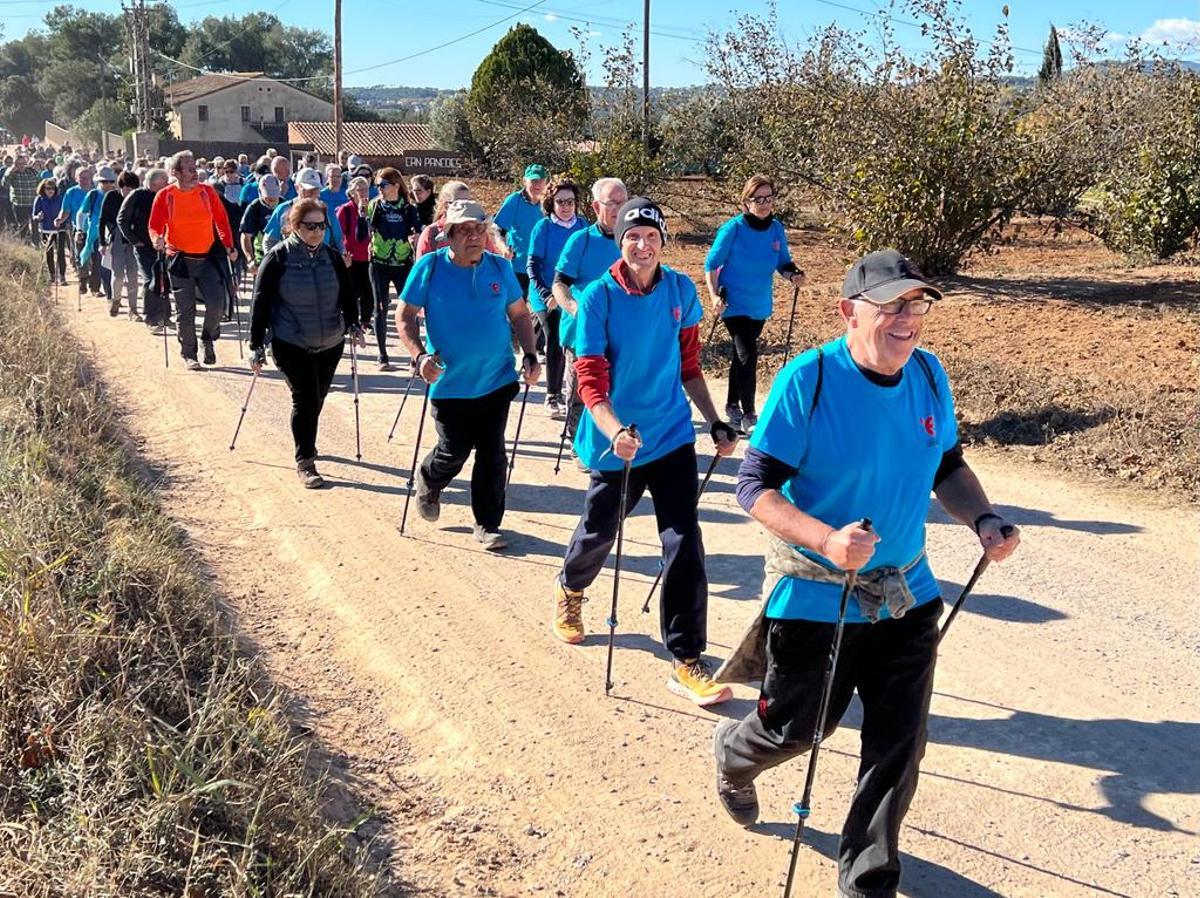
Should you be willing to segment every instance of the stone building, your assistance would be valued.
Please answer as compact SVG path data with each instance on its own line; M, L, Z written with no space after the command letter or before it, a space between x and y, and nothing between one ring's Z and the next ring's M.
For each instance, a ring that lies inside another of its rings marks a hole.
M174 138L195 147L210 144L224 144L248 146L287 142L287 127L290 122L333 118L333 104L290 85L265 76L260 72L207 74L168 86L164 92L170 109L168 119Z

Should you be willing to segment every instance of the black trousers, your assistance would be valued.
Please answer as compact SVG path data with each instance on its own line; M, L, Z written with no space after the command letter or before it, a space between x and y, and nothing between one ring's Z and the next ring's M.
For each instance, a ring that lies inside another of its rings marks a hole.
M546 398L557 397L561 399L563 390L564 358L559 336L559 323L561 316L561 309L537 311L535 315L540 324L545 340L546 374Z
M150 326L164 325L170 318L171 311L165 259L161 261L158 252L151 245L135 245L134 249L137 263L139 280L142 297L142 305L145 322Z
M664 645L678 660L696 659L706 648L706 623L708 588L703 547L696 506L698 479L694 444L689 443L652 462L630 468L626 513L631 512L647 489L651 493L662 548L663 576L659 599L661 632ZM568 590L584 590L596 580L617 537L622 471L592 471L583 513L567 547L561 578Z
M314 352L275 338L271 343L273 356L291 392L292 400L291 428L295 446L295 460L299 462L317 458L316 440L320 413L344 350L343 342L329 349Z
M507 459L505 448L505 432L510 404L519 391L516 381L481 397L466 399L434 399L430 403L439 441L421 462L421 474L430 488L441 491L463 468L473 450L475 457L471 480L471 501L475 522L488 530L499 529L505 510L505 483Z
M228 293L225 282L214 261L208 258L186 257L179 253L169 263L168 268L177 314L177 337L180 344L182 357L186 359L195 359L197 355L195 324L197 298L202 302L204 309L201 337L205 343L213 342L220 338L221 320Z
M739 406L744 414L756 414L756 383L758 352L757 342L766 321L738 315L722 319L732 339L734 351L728 381L726 406Z
M358 300L360 312L360 321L364 323L373 322L374 316L374 292L370 276L370 261L352 261L349 271L355 294Z
M45 260L50 281L65 279L66 261L66 254L65 249L66 233L61 231L40 232L45 255Z
M373 291L375 307L375 334L381 363L387 363L389 359L387 352L387 325L390 302L389 289L394 285L398 297L402 292L412 267L411 264L397 265L369 262L369 276Z
M825 737L835 730L857 689L862 704L861 757L857 785L841 835L839 854L839 888L849 898L894 898L900 881L899 831L917 787L920 761L924 755L937 649L937 627L943 603L937 599L913 609L901 619L846 626L833 685ZM796 620L771 620L767 632L767 671L756 710L731 729L717 750L719 765L732 782L745 785L760 773L810 749L835 624Z

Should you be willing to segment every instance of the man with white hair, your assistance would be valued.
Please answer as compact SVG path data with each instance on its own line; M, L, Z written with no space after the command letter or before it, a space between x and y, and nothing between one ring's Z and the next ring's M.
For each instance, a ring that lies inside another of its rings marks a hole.
M117 226L127 242L133 245L138 267L142 298L143 312L147 326L160 336L170 319L170 304L168 295L160 289L160 280L156 269L159 257L148 229L153 201L157 193L167 185L168 177L165 169L156 167L146 170L141 186L132 191L123 201L117 215Z
M147 229L157 251L166 253L171 284L175 297L181 353L188 370L202 370L198 360L195 327L197 292L205 307L202 335L205 365L216 365L214 342L220 337L220 325L228 287L229 265L237 256L232 229L220 197L212 186L198 182L195 159L190 151L181 151L171 158L168 171L174 182L155 194Z
M936 356L918 347L927 316L942 296L899 251L882 249L858 260L847 275L838 308L846 334L796 357L778 374L739 471L737 499L769 534L763 602L757 619L718 675L729 682L763 682L756 707L743 719L721 721L714 735L717 798L733 819L745 827L757 822L759 807L754 780L765 771L809 751L824 707L822 739L834 732L856 691L862 704L858 782L839 841L839 898L894 898L901 881L900 831L917 786L932 692L942 605L940 589L924 550L931 490L950 516L973 530L989 560L1002 561L1018 547L1020 533L995 510L962 454L949 378ZM839 654L828 690L822 688L839 620L843 625ZM857 584L847 599L841 598L850 571L857 572Z
M578 376L575 370L575 341L577 326L578 297L586 287L599 278L620 258L620 250L613 237L618 211L628 198L627 188L620 179L612 177L598 179L592 186L592 207L596 217L596 224L568 238L557 264L552 290L561 312L559 323L559 338L564 354L564 378L563 389L567 405L564 438L572 444L573 459L577 468L587 470L573 449L574 439L584 405L578 394Z

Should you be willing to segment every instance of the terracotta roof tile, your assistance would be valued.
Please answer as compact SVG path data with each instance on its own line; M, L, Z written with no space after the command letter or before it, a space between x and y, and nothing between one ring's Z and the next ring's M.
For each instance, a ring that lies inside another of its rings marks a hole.
M347 152L367 156L395 156L409 151L435 149L436 145L427 126L422 124L363 122L346 122L343 126L343 147ZM335 151L335 122L290 122L289 127L289 143L312 144L315 151L323 155L332 155Z
M164 90L165 97L171 105L177 105L217 91L241 82L263 77L263 72L231 72L206 74L184 81L168 85Z

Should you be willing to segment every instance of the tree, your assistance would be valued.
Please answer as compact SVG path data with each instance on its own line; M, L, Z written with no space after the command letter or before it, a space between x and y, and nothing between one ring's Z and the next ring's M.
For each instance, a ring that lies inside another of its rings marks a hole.
M121 133L128 125L128 111L117 100L109 98L97 101L74 121L72 131L87 143L96 146L102 146L102 132Z
M1063 59L1056 27L1052 23L1044 50L1043 61L1038 73L1038 80L1040 84L1045 85L1062 77Z
M15 134L41 134L51 110L45 104L32 79L26 76L12 75L0 79L0 124Z
M1028 164L1031 136L1019 124L1025 101L1008 86L1014 60L1005 23L986 42L972 35L953 0L910 0L902 5L906 16L918 19L930 48L918 51L902 47L892 31L892 18L881 18L870 35L830 26L797 48L782 38L773 7L767 17L743 16L732 31L711 36L706 55L714 100L732 111L732 148L719 160L720 170L734 185L753 171L766 171L784 184L807 187L830 225L860 252L890 246L901 250L931 275L953 272L970 251L988 248L1044 173Z
M207 17L191 27L179 59L188 65L215 71L261 71L278 78L295 78L332 73L332 47L330 37L321 31L286 26L273 14L254 12L241 17Z
M530 26L518 23L495 46L475 71L465 104L473 141L482 151L477 159L492 175L511 176L533 158L558 169L565 165L570 147L582 137L588 106L583 76L572 54L558 50Z
M437 145L458 152L471 159L478 159L483 151L473 138L467 112L467 95L465 90L440 97L433 103L429 121L431 134Z

